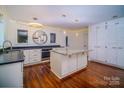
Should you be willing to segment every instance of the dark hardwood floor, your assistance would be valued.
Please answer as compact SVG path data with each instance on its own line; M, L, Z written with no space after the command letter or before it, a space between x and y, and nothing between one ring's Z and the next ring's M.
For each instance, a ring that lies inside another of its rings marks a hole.
M89 62L88 66L86 70L83 70L62 80L59 79L50 71L50 67L49 63L45 63L24 68L24 87L27 88L91 88L98 87L96 88L113 87L124 87L124 70L123 70L116 68L108 66L93 62Z

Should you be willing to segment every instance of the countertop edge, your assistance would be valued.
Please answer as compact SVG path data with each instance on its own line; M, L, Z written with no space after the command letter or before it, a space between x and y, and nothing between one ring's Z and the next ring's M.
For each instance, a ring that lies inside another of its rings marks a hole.
M15 63L24 62L24 59L21 59L21 60L8 62L2 63L0 63L0 65L7 65Z

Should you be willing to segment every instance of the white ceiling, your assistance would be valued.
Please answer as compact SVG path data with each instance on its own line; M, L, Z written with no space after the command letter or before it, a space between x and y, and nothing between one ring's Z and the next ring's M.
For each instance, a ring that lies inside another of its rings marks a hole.
M37 22L42 23L44 25L59 27L65 28L68 29L77 29L85 27L89 25L90 24L98 23L104 21L112 19L112 17L116 15L120 17L123 17L124 15L124 6L105 6L97 6L73 5L65 5L61 6L57 5L53 6L47 5L42 6L44 5L39 6L33 5L35 6L30 6L24 5L26 6L22 6L8 5L10 6L5 6L8 14L10 17L16 20L23 21L27 21L31 22L34 20L31 18L36 17L38 18ZM62 17L62 14L65 14L66 16L67 17ZM75 22L76 19L80 21L79 22Z

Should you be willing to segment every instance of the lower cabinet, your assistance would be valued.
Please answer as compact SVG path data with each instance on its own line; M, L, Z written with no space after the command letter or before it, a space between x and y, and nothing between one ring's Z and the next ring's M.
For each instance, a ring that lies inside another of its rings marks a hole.
M23 62L17 62L19 63L14 63L10 64L0 65L0 87L9 88L13 88L11 87L15 88L18 87L23 87Z
M60 56L64 59L61 63L61 75L64 76L75 71L76 69L77 71L77 56L76 55L72 55L70 56ZM60 60L60 59L59 58L59 60Z
M77 61L77 69L79 69L79 70L87 66L87 54L85 53L81 54L78 54L77 58L78 56Z
M24 52L25 59L24 64L26 66L27 65L31 65L39 63L41 63L41 49L34 49L30 50L26 50L22 51Z

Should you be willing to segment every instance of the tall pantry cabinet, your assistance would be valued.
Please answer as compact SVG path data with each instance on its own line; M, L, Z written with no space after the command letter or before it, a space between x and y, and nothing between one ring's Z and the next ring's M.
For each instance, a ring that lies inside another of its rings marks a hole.
M124 18L118 18L120 19L116 19L109 21L98 24L93 25L89 26L89 43L88 47L90 51L91 50L89 53L89 60L93 60L94 61L99 62L110 65L122 68L124 68Z

